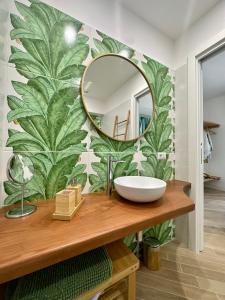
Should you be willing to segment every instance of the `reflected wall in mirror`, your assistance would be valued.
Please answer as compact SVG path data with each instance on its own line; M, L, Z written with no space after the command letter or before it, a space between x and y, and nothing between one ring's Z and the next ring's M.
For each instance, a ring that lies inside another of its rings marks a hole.
M133 140L143 135L148 128L153 117L154 106L150 87L142 71L131 61L121 56L112 54L99 57L92 62L87 68L84 73L81 86L84 105L89 117L97 129L113 139L120 140Z

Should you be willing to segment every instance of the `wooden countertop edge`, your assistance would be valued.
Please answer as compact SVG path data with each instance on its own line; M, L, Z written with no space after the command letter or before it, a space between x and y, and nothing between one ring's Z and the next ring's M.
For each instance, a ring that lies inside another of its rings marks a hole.
M120 239L128 235L135 233L144 229L151 226L158 224L159 215L143 222L134 223L123 228L118 228L109 232L103 233L98 237L94 237L76 244L71 243L71 245L67 244L53 249L49 249L44 253L42 252L32 256L31 258L26 258L24 261L20 259L19 261L15 263L15 259L12 264L7 263L0 266L0 283L3 283L21 276L25 274L21 270L21 265L26 264L26 270L32 270L25 273L27 274L42 269L51 265L65 260L81 254L91 250L105 245ZM161 223L169 219L172 219L189 212L193 211L195 207L194 203L190 204L190 202L187 207L183 207L167 213L161 217ZM189 183L179 181L182 185L179 189L175 190L182 192L185 196L184 190L192 185ZM13 279L12 277L11 270L13 267ZM187 196L186 196L189 201L191 199ZM2 272L4 269L4 273Z
M32 272L37 271L46 267L50 265L58 263L65 260L81 254L91 250L105 245L120 239L128 235L135 233L144 229L159 223L153 220L159 218L152 218L151 221L147 221L129 226L122 230L120 229L115 230L110 234L108 231L106 234L102 234L101 237L93 238L79 244L69 246L67 245L58 249L53 250L44 254L34 256L30 259L25 259L26 265L26 269L32 269ZM11 265L7 264L7 266L1 266L0 271L0 284L21 276L21 265L24 262L20 260L16 265L15 262ZM190 212L194 209L194 203L190 208L186 209L187 208L174 211L180 215ZM178 214L169 213L163 218L163 222L169 219L173 219ZM11 274L7 279L5 275L1 273L1 269L4 268L4 272L5 274L10 273L12 266L14 270L13 273L13 279ZM95 243L95 247L92 247L93 243ZM2 281L2 275L5 278ZM48 264L50 260L51 264Z

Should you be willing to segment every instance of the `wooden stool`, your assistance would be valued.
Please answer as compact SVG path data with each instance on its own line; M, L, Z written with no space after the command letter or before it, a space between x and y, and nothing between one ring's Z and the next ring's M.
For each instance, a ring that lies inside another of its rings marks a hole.
M136 300L136 272L139 267L139 261L137 257L124 245L122 241L117 241L105 246L112 261L113 271L112 277L99 285L93 289L83 294L76 298L76 300L85 300L89 299L94 296L99 292L107 290L121 281L127 279L127 300ZM102 297L104 298L104 293ZM108 295L108 299L110 299L109 297Z

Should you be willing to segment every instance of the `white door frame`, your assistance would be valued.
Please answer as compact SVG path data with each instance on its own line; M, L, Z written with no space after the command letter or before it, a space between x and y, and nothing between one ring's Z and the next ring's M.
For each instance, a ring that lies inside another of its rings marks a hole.
M190 197L195 201L195 211L189 214L188 230L189 234L189 248L198 253L204 249L204 212L203 177L203 149L202 145L203 141L202 133L203 123L203 104L201 76L201 60L220 48L225 45L225 31L223 31L207 42L188 57L188 144L189 166L188 170L189 172L189 180L192 185Z

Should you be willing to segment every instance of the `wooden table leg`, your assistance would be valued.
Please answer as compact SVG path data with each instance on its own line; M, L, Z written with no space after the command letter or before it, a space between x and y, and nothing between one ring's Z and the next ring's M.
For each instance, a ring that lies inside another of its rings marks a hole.
M136 272L131 273L128 277L128 299L131 300L135 300L136 298Z

